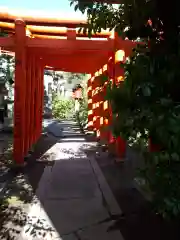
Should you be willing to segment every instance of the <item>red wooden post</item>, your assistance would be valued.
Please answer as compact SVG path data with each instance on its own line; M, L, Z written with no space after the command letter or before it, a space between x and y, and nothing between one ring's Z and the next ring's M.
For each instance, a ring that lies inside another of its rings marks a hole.
M34 142L35 144L38 138L39 124L38 125L39 119L39 66L38 59L36 59L35 71L36 75L35 84L35 100L34 105L35 109L33 110L35 110L35 114L34 118L35 122L33 123L35 123L34 128Z
M95 106L96 102L95 101L95 95L96 93L95 88L96 74L95 72L94 78L92 80L92 104L93 118L93 131L96 133L97 130L96 123L97 118Z
M93 124L92 123L93 129L92 127L93 131L96 131L96 127L95 124L96 118L95 109L94 111L95 107L95 88L94 87L95 75L93 75L93 77L91 79L92 93L92 111L91 112L92 116L92 120Z
M162 150L162 148L158 145L153 143L153 141L151 137L150 136L148 143L148 148L149 152L158 152Z
M99 105L100 99L100 94L99 90L100 82L100 72L102 71L97 71L95 74L95 78L93 84L94 82L94 87L95 91L94 96L94 104L93 108L94 108L95 117L96 117L94 122L96 130L96 134L97 140L100 140L100 103Z
M109 55L110 56L108 60L107 66L107 70L108 82L112 84L114 84L115 80L115 55L113 50ZM112 131L108 130L107 135L109 147L109 150L114 153L116 152L115 146L116 142L116 140L114 136L113 135ZM109 128L111 127L113 123L112 110L110 102L108 102L107 116L107 120L105 121L108 121L107 124Z
M26 83L25 100L25 112L26 110L25 119L26 119L25 122L25 135L24 150L24 154L27 155L29 148L29 130L30 114L30 97L29 99L31 88L31 81L30 83L31 76L30 61L29 56L27 57L26 58L27 67L26 72Z
M14 106L14 149L13 156L16 163L20 165L24 163L24 148L25 126L25 101L26 79L26 36L25 23L21 20L16 20L15 23L15 45L16 43L15 52L15 77Z
M36 88L37 72L37 65L36 58L34 58L34 69L33 84L33 133L32 131L33 144L35 144L36 140L36 110L37 106L36 103L37 105L36 98Z
M41 65L41 62L39 62L38 66L38 70L37 85L38 85L37 90L38 91L37 98L37 109L38 107L37 116L37 138L38 140L40 136L42 131L42 103L43 105L42 97L42 93L43 77L43 69Z
M37 128L36 133L36 142L39 138L40 129L39 131L40 127L40 69L39 65L40 65L38 61L37 67L38 65L37 74L38 72L37 77L37 88L36 86L37 92L37 119L36 117L37 121L36 128Z
M33 70L34 65L33 62L33 58L32 53L29 57L30 61L30 66L29 64L30 72L30 86L29 101L30 101L29 106L29 112L30 116L29 123L29 150L31 150L33 142L32 141L32 130L33 126L32 128L33 124L33 114L32 116L33 110L32 111L33 107L33 74L34 68Z
M31 87L32 83L32 57L30 53L28 51L28 56L27 60L28 58L27 73L27 80L28 90L27 88L28 93L27 104L26 108L27 114L27 130L28 146L28 150L30 150L31 146L31 131L32 117L31 110L32 102L31 104L32 94L32 85Z
M87 91L88 97L88 130L91 131L93 130L93 117L92 102L92 86L91 79L92 79L91 77L88 81L88 87Z
M39 125L40 123L40 127L39 131L40 131L39 135L41 135L42 129L43 112L44 102L44 68L41 63L40 70L40 121Z
M100 71L100 80L99 84L101 88L101 90L99 94L99 105L100 123L100 137L102 142L106 144L108 143L108 130L104 128L107 127L108 123L108 112L109 104L105 97L106 97L106 84L109 82L107 81L104 82L101 78L104 77L102 76L107 77L107 65L108 64L104 65Z
M34 121L33 136L33 143L36 143L37 139L38 123L39 118L38 120L38 109L39 111L38 107L39 103L38 98L38 76L39 78L38 73L39 73L38 69L39 71L38 66L39 68L38 64L38 60L36 57L35 62L35 72L34 87L34 119L33 123Z
M34 102L35 96L35 84L36 80L35 71L35 67L36 61L35 63L35 58L36 57L32 56L32 67L31 71L32 69L31 76L31 148L34 143L34 130L35 126L34 128L35 122L35 113L34 115L35 109L34 111L35 107L35 100Z
M120 68L120 62L124 62L125 52L122 50L118 50L115 54L115 83L118 84L121 82L119 81L123 81L124 72L123 69ZM117 155L121 158L119 159L123 159L125 157L126 153L126 142L119 136L116 140L116 147Z

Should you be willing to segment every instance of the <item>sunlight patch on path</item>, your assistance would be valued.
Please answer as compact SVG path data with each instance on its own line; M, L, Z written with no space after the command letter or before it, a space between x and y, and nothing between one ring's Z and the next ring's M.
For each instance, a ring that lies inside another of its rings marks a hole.
M38 186L36 193L36 202L33 203L29 209L28 214L28 220L21 234L21 238L15 240L101 240L124 240L119 230L107 231L115 224L111 218L111 210L113 209L114 214L121 212L116 208L111 208L108 204L115 205L114 201L110 201L114 198L110 191L107 191L107 182L102 177L100 171L97 171L98 166L93 163L92 158L97 146L97 142L87 142L85 138L79 133L69 127L67 121L56 126L57 130L64 129L65 137L63 138L52 137L58 141L44 154L47 155L52 155L53 164L46 166Z
M42 240L42 239L46 240L50 240L61 239L60 236L53 225L53 224L48 216L45 211L43 207L40 202L40 201L36 200L38 201L30 207L28 214L28 220L21 234L21 236L19 240Z

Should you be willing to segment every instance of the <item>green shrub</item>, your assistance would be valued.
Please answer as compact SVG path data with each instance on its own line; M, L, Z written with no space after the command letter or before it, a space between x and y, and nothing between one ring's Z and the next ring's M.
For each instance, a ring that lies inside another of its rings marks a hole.
M87 24L82 30L89 34L99 32L103 29L115 29L122 39L126 38L144 43L137 46L132 53L131 57L124 65L124 81L118 86L110 84L107 94L107 99L111 104L114 120L112 125L115 136L120 136L129 143L141 141L145 146L150 137L153 143L162 149L157 152L144 152L145 168L141 173L142 177L153 195L153 200L156 211L164 217L180 217L180 146L180 97L179 93L180 85L180 47L180 28L179 1L175 1L171 4L164 5L166 1L153 0L155 1L140 0L142 1L127 0L118 6L114 8L112 4L91 2L86 3L82 0L71 0L71 4L75 4L75 10L79 9L82 13L87 12ZM122 44L118 47L122 50Z
M80 103L80 107L78 115L79 120L80 124L83 128L85 127L88 121L88 104L87 99L83 98Z
M76 114L76 117L77 121L83 129L84 129L88 122L88 103L87 92L87 88L86 90L87 86L85 82L82 90L82 98L83 99L79 100L80 106L79 110Z
M59 120L71 119L73 117L74 111L74 105L73 100L69 99L59 98L61 97L55 96L53 99L53 105L52 107L53 117Z

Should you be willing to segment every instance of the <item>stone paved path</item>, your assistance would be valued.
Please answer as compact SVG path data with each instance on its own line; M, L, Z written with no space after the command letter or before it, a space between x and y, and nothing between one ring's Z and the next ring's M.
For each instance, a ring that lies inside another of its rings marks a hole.
M48 150L49 154L53 154L53 160L54 164L45 167L44 172L39 183L34 203L30 207L28 211L28 221L17 239L20 240L61 240L122 240L123 238L119 230L108 231L113 224L110 218L111 214L121 215L121 211L101 171L93 157L87 157L86 150L97 144L93 142L87 142L74 122L64 122L60 124L56 123L50 124L48 128L48 132L54 135L57 139L57 143Z

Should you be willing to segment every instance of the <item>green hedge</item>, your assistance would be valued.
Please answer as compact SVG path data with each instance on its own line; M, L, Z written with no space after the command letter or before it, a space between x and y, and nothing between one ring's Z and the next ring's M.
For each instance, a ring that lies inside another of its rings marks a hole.
M53 99L53 105L52 107L53 117L59 120L72 119L74 114L74 104L73 100L69 99L61 98L57 96L56 95Z

